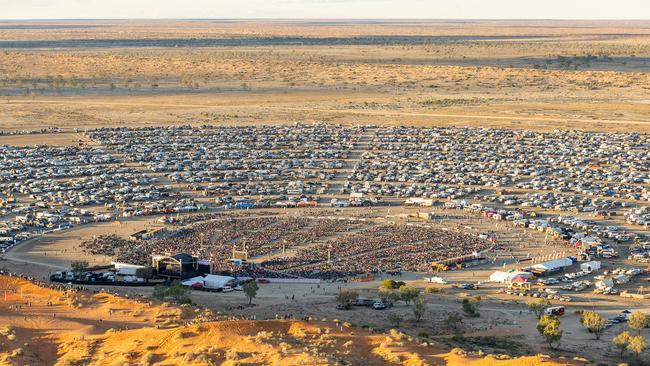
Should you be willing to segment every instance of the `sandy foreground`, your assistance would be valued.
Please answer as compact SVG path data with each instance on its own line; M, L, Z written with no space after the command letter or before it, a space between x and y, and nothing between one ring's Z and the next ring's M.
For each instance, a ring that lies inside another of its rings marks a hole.
M435 342L428 346L398 332L386 334L373 334L366 330L350 328L348 324L338 325L331 321L314 321L272 320L265 321L227 320L215 313L197 308L172 306L125 298L101 292L90 292L45 288L15 277L0 276L0 285L4 297L0 305L0 323L2 327L0 363L20 365L77 365L112 365L141 364L170 365L177 364L210 365L215 364L326 365L344 362L354 365L469 365L562 365L575 363L552 361L538 356L499 361L490 356L484 359L469 358L456 351L451 352Z

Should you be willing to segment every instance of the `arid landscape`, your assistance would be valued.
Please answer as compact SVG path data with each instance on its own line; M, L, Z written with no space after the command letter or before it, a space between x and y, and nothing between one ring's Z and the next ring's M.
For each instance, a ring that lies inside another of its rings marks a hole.
M650 335L650 232L650 21L470 20L37 20L0 22L0 297L0 365L498 365L496 366L650 364L646 341ZM224 282L214 286L207 274Z
M350 123L503 126L521 128L574 128L608 130L645 130L650 102L647 97L650 48L650 33L647 22L500 22L478 21L456 22L400 22L347 24L343 22L157 22L76 22L65 24L42 22L31 24L6 23L0 31L2 54L0 61L0 86L3 96L1 124L4 129L33 129L41 126L92 127L115 123L129 124L276 123L299 120Z

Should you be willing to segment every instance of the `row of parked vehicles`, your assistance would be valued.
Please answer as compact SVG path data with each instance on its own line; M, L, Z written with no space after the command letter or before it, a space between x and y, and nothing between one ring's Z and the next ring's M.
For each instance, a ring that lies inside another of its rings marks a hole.
M579 292L584 290L592 286L592 282L585 280L581 280L583 281L577 281L567 284L564 285L560 287L562 290L569 291Z
M62 282L79 284L116 285L114 284L127 285L145 285L146 283L145 279L134 275L122 275L111 271L105 272L88 272L76 273L72 271L57 271L50 276L50 280L54 282Z
M394 305L390 302L381 300L367 299L359 299L352 301L348 305L343 304L338 304L336 307L337 310L348 310L352 307L369 307L375 310L383 310L391 307Z
M549 289L551 288L543 289L538 289L536 292L530 289L518 288L501 288L498 293L505 293L505 294L523 297L527 296L535 298L544 298L550 300L554 300L566 302L571 302L572 298L564 295L560 295L557 290Z

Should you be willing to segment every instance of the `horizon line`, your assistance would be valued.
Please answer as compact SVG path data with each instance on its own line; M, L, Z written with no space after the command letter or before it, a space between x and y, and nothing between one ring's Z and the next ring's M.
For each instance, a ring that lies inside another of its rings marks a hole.
M267 21L646 21L650 22L650 19L632 18L470 18L370 18L325 18L315 17L293 18L258 17L246 18L231 17L215 18L205 18L183 17L176 18L156 17L147 17L137 18L132 18L0 18L0 21L95 21L118 20L124 21L137 20L158 20L162 21L177 20L204 21L258 21L262 20Z

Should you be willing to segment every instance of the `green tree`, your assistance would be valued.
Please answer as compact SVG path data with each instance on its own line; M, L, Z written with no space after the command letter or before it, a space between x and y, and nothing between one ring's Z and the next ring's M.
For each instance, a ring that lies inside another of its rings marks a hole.
M391 324L395 327L399 327L403 319L403 318L400 314L396 313L392 313L388 315L388 319Z
M149 266L144 267L136 269L135 274L138 277L144 278L147 284L151 278L152 279L154 275L154 271L153 267Z
M344 306L347 307L349 306L351 302L358 299L358 293L355 291L346 288L342 288L337 295L336 298L339 303Z
M424 315L427 309L426 302L425 298L422 296L418 296L413 302L414 304L413 313L416 321L420 321Z
M381 285L377 292L377 295L382 301L387 302L389 298L393 292L392 290L383 288L382 289Z
M461 329L462 331L463 323L463 318L461 314L457 313L453 313L448 315L448 316L444 321L445 326L453 332L455 338L461 338L462 336Z
M401 299L399 292L389 289L380 288L378 291L378 296L383 302L393 304Z
M86 261L81 260L77 261L73 261L71 264L71 268L73 272L78 274L86 271L89 265L90 264Z
M602 333L605 329L607 324L607 320L597 313L592 311L584 311L582 315L581 321L582 325L595 335L597 341L599 340Z
M380 289L389 290L398 288L397 283L397 282L392 279L385 279L381 281L380 285Z
M563 334L563 331L559 329L560 321L557 317L545 315L540 318L536 327L539 333L543 336L545 340L548 344L551 349L555 349L559 344L560 341Z
M249 300L249 305L253 304L252 303L252 300L257 294L259 287L256 281L254 280L246 283L241 287L243 287L243 291L248 298Z
M183 286L180 281L177 280L172 282L171 286L158 285L154 286L153 297L159 301L163 301L168 298L170 298L177 302L182 303L191 303L191 290L188 286Z
M616 336L612 339L612 343L615 347L619 349L620 353L620 357L622 360L625 350L627 349L629 341L631 337L630 333L628 331L624 331Z
M403 301L408 305L420 295L420 290L414 287L404 285L399 288L400 297L402 301Z
M637 357L645 350L646 346L646 341L644 337L640 335L636 335L638 336L631 336L628 343L627 349L633 352L637 355Z
M431 269L434 273L438 273L442 271L446 271L448 269L447 265L439 263L435 263L431 265Z
M480 303L478 300L474 299L469 299L465 298L467 299L463 299L462 305L462 309L466 316L473 317L478 317L480 316L479 309Z
M547 308L551 306L550 300L542 298L538 298L540 299L537 299L527 303L528 308L530 313L534 313L538 320L539 319L540 319L546 309Z
M444 293L444 289L441 287L430 285L428 286L426 286L424 292L432 294L437 293Z
M161 284L159 284L154 286L153 291L153 298L163 302L167 294L167 287Z
M174 300L179 303L191 303L191 287L183 286L180 281L176 280L175 279L169 287L167 292L167 296L172 298Z
M637 335L640 335L642 330L650 325L650 317L642 312L636 311L629 316L628 323L629 327L637 332Z

